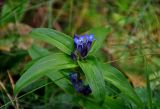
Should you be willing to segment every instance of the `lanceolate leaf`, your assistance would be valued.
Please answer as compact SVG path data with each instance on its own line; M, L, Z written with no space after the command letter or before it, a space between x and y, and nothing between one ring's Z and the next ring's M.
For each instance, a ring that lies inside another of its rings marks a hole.
M71 92L73 88L72 89L70 84L69 86L69 81L64 76L61 71L56 71L50 70L52 71L47 71L45 72L45 76L46 76L51 79L54 83L65 91L71 93L73 92ZM32 58L32 59L36 59L46 55L47 54L49 54L49 50L48 52L47 49L42 48L36 45L34 45L28 50L30 55Z
M139 107L143 106L142 105L142 102L135 92L134 90L129 83L122 73L113 67L107 64L101 64L99 61L99 65L103 71L105 80L109 82L121 90L124 95L125 95L131 100Z
M125 95L131 100L139 107L143 106L142 105L142 102L135 92L134 90L129 83L122 73L113 67L107 64L104 64L100 62L95 59L91 58L93 59L89 59L85 61L87 62L78 62L80 66L84 72L89 83L89 85L90 85L94 95L98 98L98 95L102 95L99 97L104 97L105 95L105 90L103 91L104 88L102 87L104 86L103 82L103 78L108 82L112 84L121 90L121 92Z
M51 53L46 49L42 48L36 45L32 45L30 49L28 50L29 54L32 58L33 59L37 59L44 56L48 55Z
M53 71L55 72L51 71L53 72L46 72L46 76L52 80L53 82L54 80L54 83L65 91L70 93L74 90L73 89L69 83L69 80L66 78L68 77L66 77L59 71ZM55 81L56 80L58 81Z
M73 50L73 44L74 46L73 41L73 39L67 35L64 34L55 30L46 28L39 28L32 30L33 31L29 34L34 38L36 38L44 41L56 47L62 51L63 52L70 55Z
M55 53L57 54L52 54L44 57L38 60L24 73L18 81L15 86L14 93L17 94L20 90L28 85L32 82L40 78L45 75L45 72L49 70L57 71L58 70L62 69L73 68L77 67L77 65L73 63L71 59L67 56L65 54L59 53Z
M100 101L104 100L105 96L105 84L103 76L101 70L97 67L96 62L96 60L92 59L94 60L89 59L87 60L85 61L87 62L83 62L79 61L78 63L82 69L85 75L90 87L91 87L92 92L95 97L98 101Z
M114 98L110 96L106 96L105 99L104 103L102 104L96 102L92 99L86 100L83 105L84 105L84 109L129 109L129 107L127 107L125 101L122 99L117 98L117 99Z
M90 51L90 54L93 54L100 49L105 39L110 31L110 30L109 26L108 28L100 27L98 28L94 28L87 32L88 33L93 34L96 40L93 45Z

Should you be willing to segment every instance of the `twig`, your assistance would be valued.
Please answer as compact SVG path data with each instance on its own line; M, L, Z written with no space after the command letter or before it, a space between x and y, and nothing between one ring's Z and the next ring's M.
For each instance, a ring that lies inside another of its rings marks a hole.
M10 82L12 86L13 92L14 90L14 81L10 73L8 72L10 71L7 71ZM15 101L16 109L19 109L19 103L17 97L15 97L16 100Z
M15 105L10 94L9 94L2 81L0 81L0 85L5 92L6 94L10 100L10 101L15 108Z

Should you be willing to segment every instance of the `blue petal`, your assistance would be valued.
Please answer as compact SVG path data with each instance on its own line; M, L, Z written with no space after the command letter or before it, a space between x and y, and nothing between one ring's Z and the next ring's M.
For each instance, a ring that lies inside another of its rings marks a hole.
M77 60L77 56L75 52L72 52L70 56L71 56L72 60L75 61Z
M83 49L83 45L78 45L77 50L80 54L81 53Z
M78 79L78 73L71 73L69 76L70 81L73 83L75 83Z
M78 55L79 53L82 58L83 56L83 58L87 56L87 54L89 51L92 45L92 44L95 39L93 34L88 34L90 35L86 34L82 35L78 37L79 36L75 34L74 37L75 51L77 51ZM74 54L71 55L74 60L76 60L76 58Z
M91 47L92 43L92 41L88 41L87 44L87 51L89 51Z
M77 45L79 43L79 39L78 35L75 34L74 37L74 43Z
M91 35L88 35L87 40L88 41L94 41L95 39L93 34L89 34Z
M89 86L90 85L84 85L83 80L82 82L82 78L81 80L80 77L78 73L71 73L69 76L69 78L75 90L79 93L80 93L84 95L88 95L92 92Z
M82 57L86 57L88 52L88 50L86 44L85 44L81 52L80 53Z
M85 43L85 36L80 36L79 39L79 44L81 44Z
M74 87L77 92L81 93L83 89L83 83L77 83L73 85L75 86Z
M90 87L88 86L90 85L85 85L87 86L83 86L83 89L81 93L84 95L89 95L92 91Z

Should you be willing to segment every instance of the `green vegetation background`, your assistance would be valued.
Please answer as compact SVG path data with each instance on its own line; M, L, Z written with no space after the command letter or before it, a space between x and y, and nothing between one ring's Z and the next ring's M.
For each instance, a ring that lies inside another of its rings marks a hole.
M97 54L105 63L109 63L118 69L126 75L143 101L147 101L147 95L145 91L147 82L149 81L151 88L151 99L152 106L150 109L160 109L160 0L44 0L0 0L0 107L8 102L9 102L13 95L13 88L15 83L23 72L24 67L31 59L27 51L30 46L34 43L54 51L58 50L43 42L33 40L28 34L33 28L42 27L52 28L62 32L71 36L75 34L81 34L94 27L100 27L98 26L108 27L111 29L104 42L101 52ZM20 108L30 108L42 109L46 108L51 109L55 108L56 109L77 108L79 109L84 108L72 102L72 97L66 94L54 84L51 84L46 87L44 87L28 95L18 99L18 104ZM49 81L47 78L43 78L24 90L22 95L30 90L42 85ZM4 109L14 108L10 102ZM145 76L149 74L149 79Z

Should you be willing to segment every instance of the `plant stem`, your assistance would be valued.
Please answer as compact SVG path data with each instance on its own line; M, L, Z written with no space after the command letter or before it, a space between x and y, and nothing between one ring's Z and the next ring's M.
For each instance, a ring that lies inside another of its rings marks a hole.
M146 81L147 91L148 105L148 109L152 109L152 95L150 83L149 77L148 66L147 64L146 67Z

